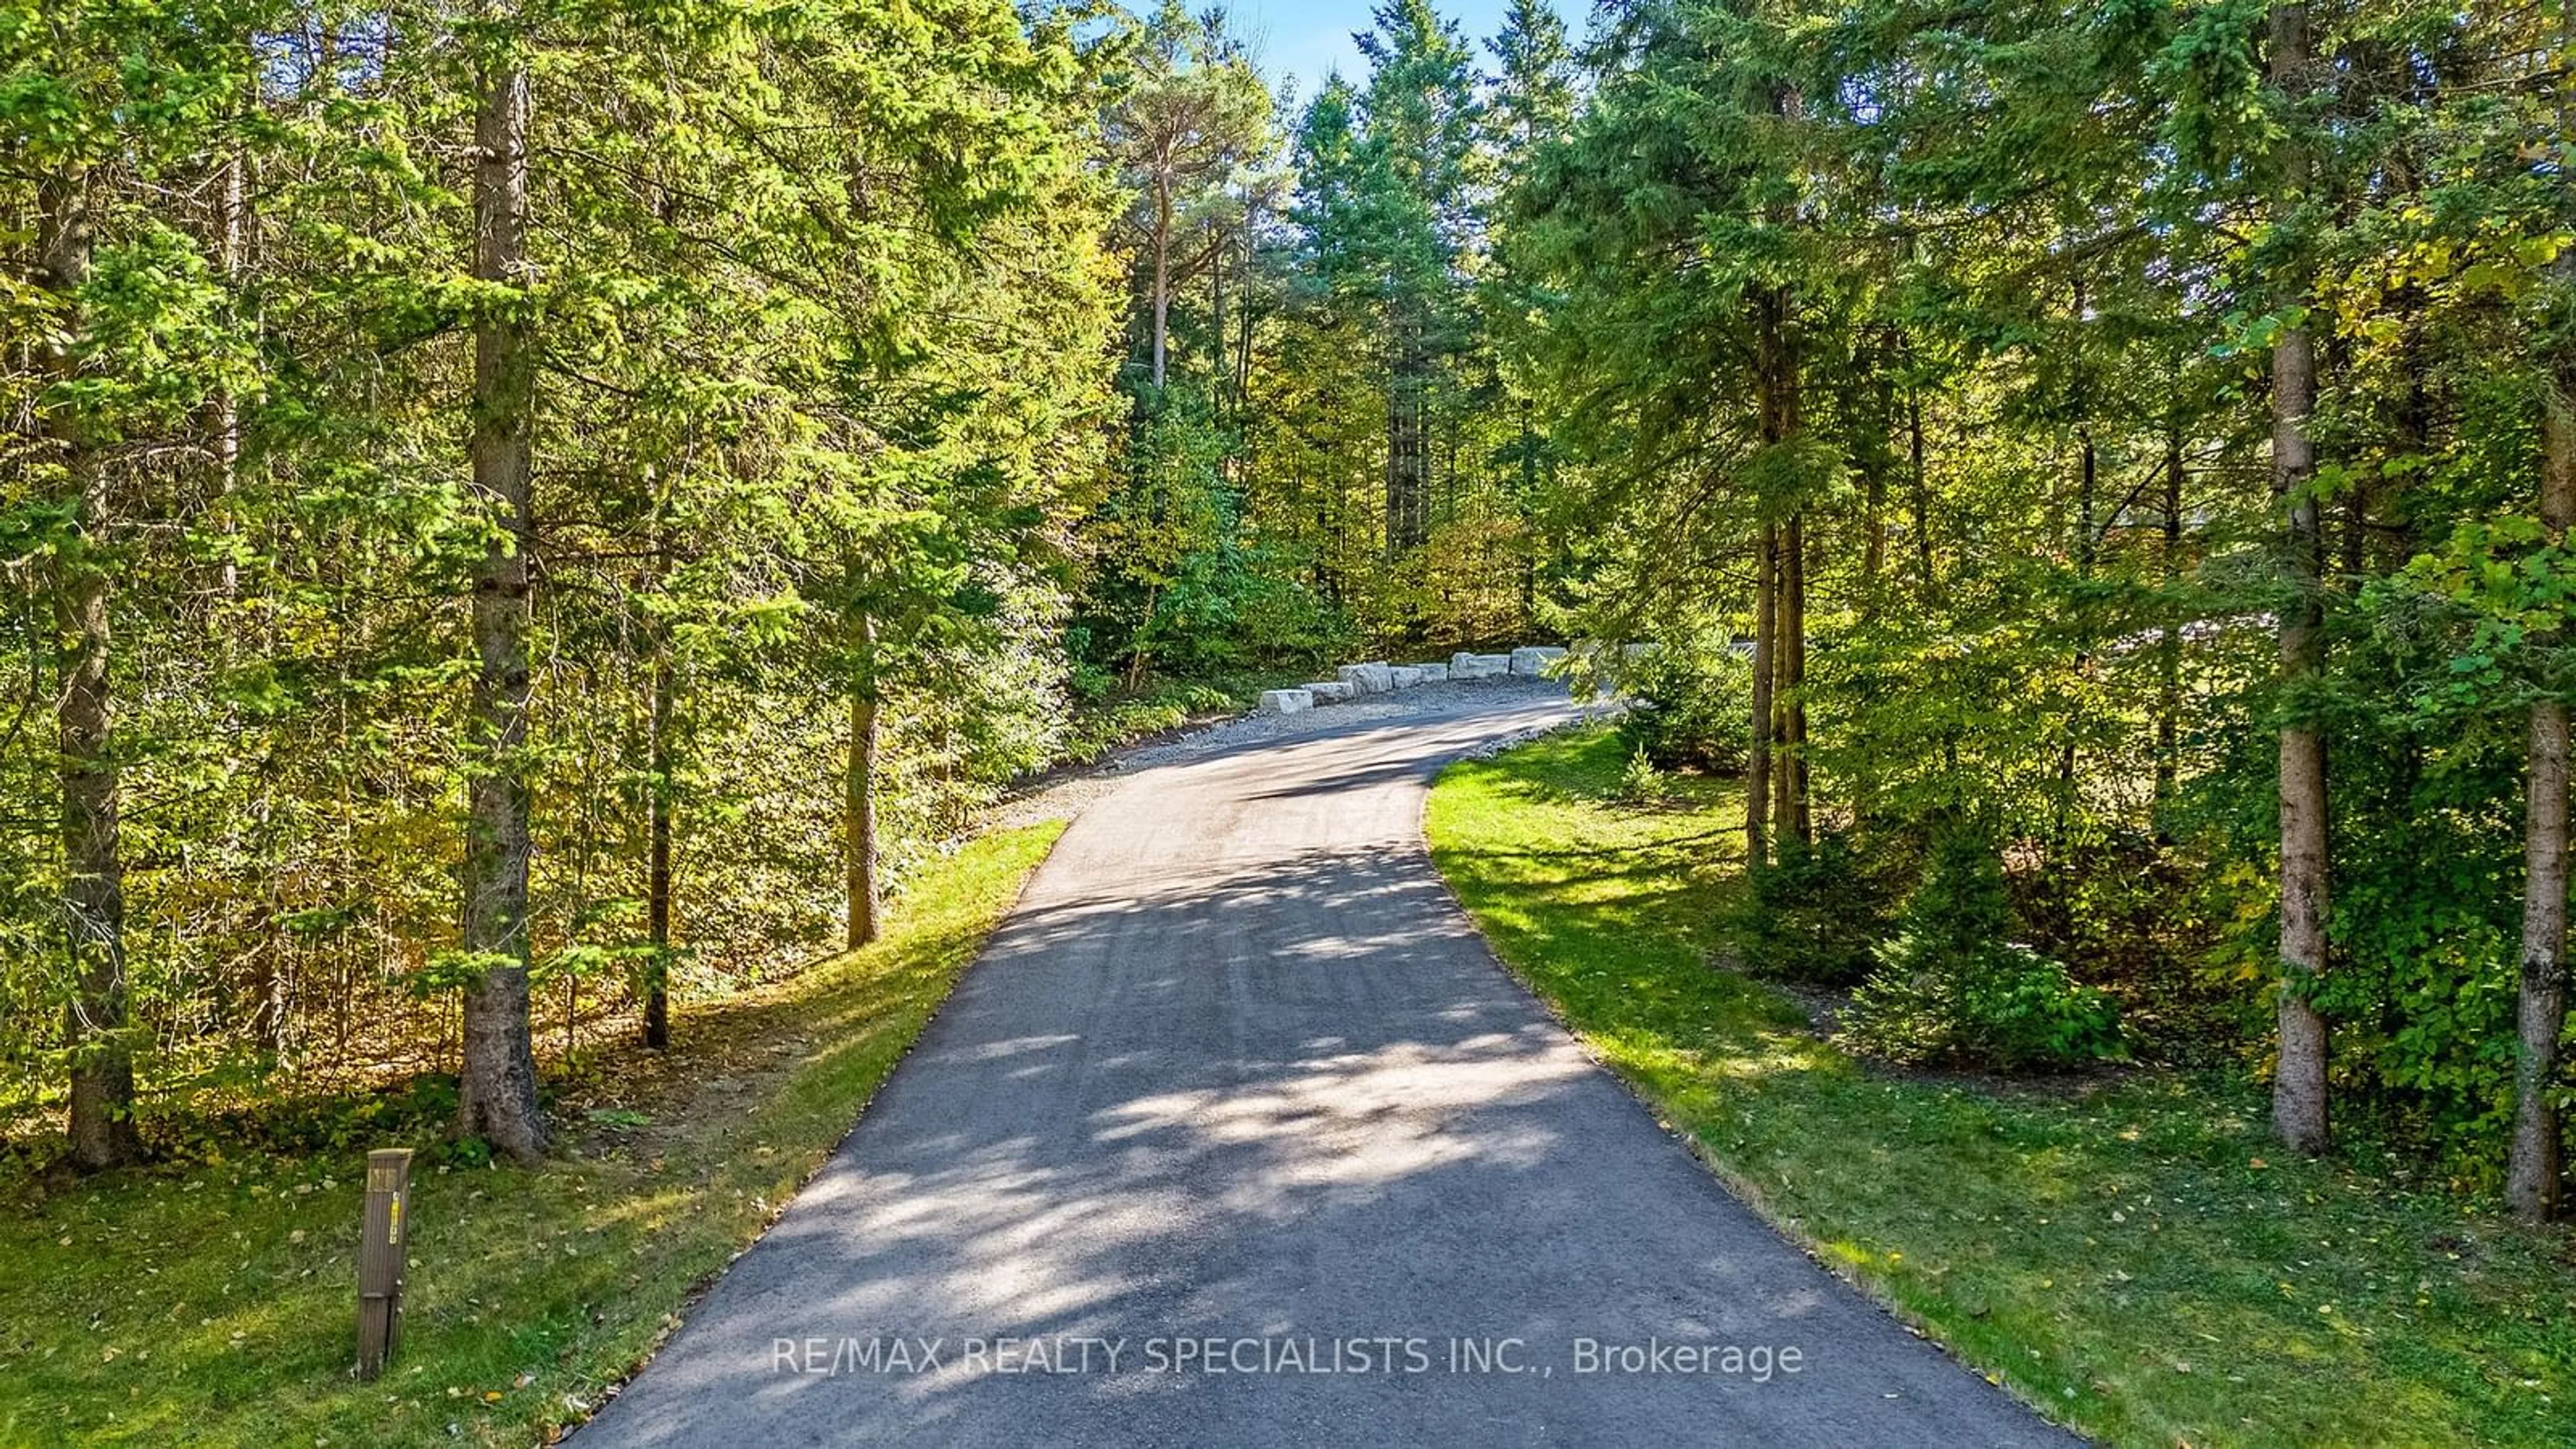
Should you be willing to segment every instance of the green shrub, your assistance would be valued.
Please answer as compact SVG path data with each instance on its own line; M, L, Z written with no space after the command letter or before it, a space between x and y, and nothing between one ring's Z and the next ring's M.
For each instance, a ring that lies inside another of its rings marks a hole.
M2055 846L2044 856L2008 866L2006 885L2019 936L2044 956L2083 964L2086 980L2109 991L2122 1003L2124 1032L2134 1050L2166 1061L2213 1065L2234 1060L2249 1040L2269 1038L2271 1004L2245 989L2225 950L2233 923L2221 893L2242 889L2239 882L2212 883L2226 866L2137 830L2114 828Z
M1721 641L1668 645L1620 666L1620 683L1631 699L1619 728L1630 751L1641 750L1661 768L1695 768L1715 774L1741 774L1745 768L1751 701L1751 666Z
M1895 1062L1968 1064L2010 1072L2068 1068L2123 1055L2117 1010L2105 993L2076 983L2063 965L2015 943L1997 943L1971 958L1951 960L1938 969L1920 969L1906 963L1914 953L1910 937L1901 935L1882 952L1882 969L1857 991L1838 1040L1854 1049Z
M1888 935L1902 871L1911 854L1899 841L1873 838L1864 845L1845 832L1828 831L1811 844L1791 836L1779 842L1776 860L1750 872L1751 908L1746 930L1753 968L1765 974L1835 986L1855 984L1870 972L1876 949Z
M1666 792L1666 781L1646 751L1642 747L1632 750L1623 769L1618 788L1619 799L1632 804L1647 804L1662 799Z
M2066 1068L2123 1054L2117 1009L2105 993L2076 982L2064 965L2004 937L2011 924L2000 861L1991 843L1973 831L1952 831L1938 840L1924 881L1909 901L1900 931L1876 952L1877 966L1846 1013L1841 1041L1859 1050L1898 1062L1972 1065L2007 1071Z

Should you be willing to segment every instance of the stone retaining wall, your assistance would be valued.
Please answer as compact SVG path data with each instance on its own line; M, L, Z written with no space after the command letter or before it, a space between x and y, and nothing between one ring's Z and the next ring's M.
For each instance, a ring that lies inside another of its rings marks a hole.
M1263 691L1256 712L1267 715L1289 715L1324 705L1416 687L1425 683L1480 681L1505 677L1541 677L1569 651L1560 646L1526 646L1499 654L1454 653L1448 661L1395 664L1380 659L1339 666L1335 680L1313 682L1299 687Z

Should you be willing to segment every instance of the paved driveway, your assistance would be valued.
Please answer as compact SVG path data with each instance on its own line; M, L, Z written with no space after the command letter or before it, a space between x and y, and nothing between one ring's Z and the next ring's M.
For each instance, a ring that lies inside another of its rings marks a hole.
M707 1298L661 1355L578 1436L585 1449L622 1445L1942 1445L2056 1444L2064 1438L1811 1263L1736 1202L1497 967L1432 870L1418 828L1428 778L1476 744L1564 717L1564 698L1523 684L1427 691L1423 712L1401 721L1316 719L1311 732L1141 772L1083 813L926 1034L819 1177Z

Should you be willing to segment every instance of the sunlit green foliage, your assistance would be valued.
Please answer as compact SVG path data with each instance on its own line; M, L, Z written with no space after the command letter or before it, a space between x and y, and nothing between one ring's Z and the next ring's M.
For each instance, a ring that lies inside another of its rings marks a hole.
M2083 984L2123 991L2165 1051L2230 1038L2260 1072L2275 954L2276 728L2313 720L2329 743L2332 957L2318 992L2345 1107L2488 1180L2513 1103L2514 1019L2523 936L2525 711L2569 691L2565 545L2537 521L2543 415L2570 358L2565 38L2556 12L2378 3L2306 11L2319 69L2294 95L2266 74L2275 8L2237 3L1951 10L1641 0L1608 8L1586 51L1586 102L1519 162L1503 193L1507 369L1528 380L1565 460L1549 498L1551 540L1570 551L1570 630L1618 639L1752 638L1757 530L1803 509L1808 543L1803 741L1822 828L1920 842L1967 818L1989 823L2010 862L2018 929ZM2316 416L2327 646L2320 675L2280 670L2276 627L2298 596L2269 482L2269 349L2293 325L2321 337ZM1795 355L1802 413L1786 444L1757 394L1766 336ZM1648 680L1646 722L1714 711L1722 692ZM2311 159L2312 188L2283 204L2275 165L2295 150Z
M0 19L7 271L0 524L14 581L9 653L23 662L16 727L0 739L8 834L0 844L0 1105L16 1111L58 1092L65 1002L51 722L60 644L42 584L64 535L62 427L76 415L108 508L84 544L113 558L112 747L124 808L125 963L149 1102L187 1111L191 1086L290 1094L443 1066L451 1053L463 767L464 585L491 523L464 479L465 397L479 315L521 316L538 341L533 715L525 748L536 847L530 947L541 1017L612 1030L647 948L646 798L676 801L675 951L683 993L705 994L794 964L835 925L839 738L830 704L851 672L850 618L875 614L890 738L889 862L901 872L953 834L1006 777L1049 759L1067 724L1055 635L1073 582L1067 522L1096 496L1110 413L1100 354L1112 314L1092 67L1070 21L1026 23L1005 3L950 0L923 6L519 8L484 17L332 7L44 7ZM468 278L473 49L444 42L466 32L521 57L533 73L528 276L506 288ZM27 240L69 194L86 197L95 265L69 299L28 283ZM75 365L50 377L30 349L59 338Z

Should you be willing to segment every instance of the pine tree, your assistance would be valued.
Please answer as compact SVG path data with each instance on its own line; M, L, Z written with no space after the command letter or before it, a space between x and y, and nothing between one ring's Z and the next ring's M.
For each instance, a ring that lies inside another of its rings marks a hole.
M1106 113L1106 142L1139 201L1133 225L1145 260L1142 303L1152 386L1168 384L1170 311L1175 291L1199 271L1220 268L1234 173L1268 148L1269 100L1261 81L1214 22L1191 16L1178 0L1167 0L1134 38L1131 76Z
M523 1163L540 1159L547 1144L530 1036L528 899L531 856L528 771L532 560L537 534L532 478L538 336L526 309L531 267L527 252L531 83L511 10L485 14L496 33L476 60L473 274L488 290L476 321L470 452L474 488L492 518L484 556L471 581L472 633L478 663L468 737L469 795L461 943L472 979L464 990L460 1128Z
M53 927L37 959L60 961L69 1073L68 1132L76 1162L111 1167L139 1156L129 895L128 765L154 733L119 683L146 677L136 651L157 637L124 627L172 609L148 590L171 576L133 527L158 508L153 453L194 443L196 416L254 382L221 283L180 217L155 212L152 192L190 171L200 151L229 146L249 57L249 12L214 3L161 13L78 3L45 11L8 28L0 46L14 80L0 109L27 178L24 279L0 312L13 343L14 424L5 455L16 476L0 525L43 574L42 611L29 610L28 658L50 665L51 739L42 769L52 809L11 812L54 819Z

